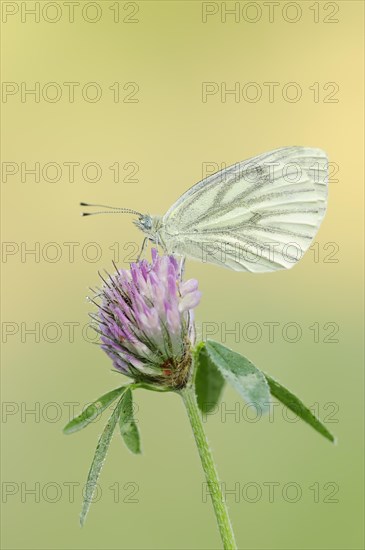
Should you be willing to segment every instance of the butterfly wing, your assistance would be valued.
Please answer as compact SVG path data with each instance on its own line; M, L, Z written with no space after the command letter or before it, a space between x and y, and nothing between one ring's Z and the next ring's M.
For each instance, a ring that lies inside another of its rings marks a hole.
M318 230L326 210L327 200L328 160L325 152L317 148L299 147L284 147L236 164L212 175L195 185L179 198L162 219L163 237L168 251L240 271L264 272L293 267L309 247Z

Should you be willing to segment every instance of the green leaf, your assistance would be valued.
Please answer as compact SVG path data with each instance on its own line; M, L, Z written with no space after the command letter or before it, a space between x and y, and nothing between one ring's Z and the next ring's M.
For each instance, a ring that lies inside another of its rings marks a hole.
M84 499L80 519L81 527L84 523L91 504L100 472L104 463L114 430L119 419L123 397L119 401L114 410L105 427L103 432L100 437L98 442L93 460L89 471L87 481L84 492Z
M119 421L120 431L126 445L130 451L136 454L141 453L140 438L139 431L136 423L133 416L133 403L132 392L129 387L124 394L122 398L122 403Z
M208 340L206 343L206 348L210 358L223 376L238 392L248 403L252 403L263 412L268 412L270 403L270 394L268 384L263 373L259 370L245 357L214 341Z
M202 341L196 348L194 354L194 360L196 363L195 387L198 405L200 410L205 414L211 412L218 404L226 381L211 359L207 351L205 344Z
M303 420L311 426L319 433L332 442L335 442L335 438L333 434L327 430L327 428L323 425L319 419L315 417L311 411L304 405L302 401L277 381L266 374L265 375L272 395L275 397Z
M124 386L113 390L107 393L102 396L97 400L88 406L80 415L76 417L67 424L63 430L64 434L70 434L80 430L84 428L97 418L125 389L126 386Z

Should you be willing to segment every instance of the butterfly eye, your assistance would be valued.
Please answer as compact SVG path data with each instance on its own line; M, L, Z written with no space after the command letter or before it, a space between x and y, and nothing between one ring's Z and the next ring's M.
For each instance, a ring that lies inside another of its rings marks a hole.
M150 217L144 216L142 220L142 224L143 224L145 230L151 230L152 228L152 219Z

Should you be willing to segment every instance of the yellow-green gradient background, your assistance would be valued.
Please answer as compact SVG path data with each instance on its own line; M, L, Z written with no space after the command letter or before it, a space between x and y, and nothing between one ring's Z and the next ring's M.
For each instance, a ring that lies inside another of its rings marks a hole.
M97 162L104 171L98 183L84 182L79 168L72 184L65 169L59 182L35 181L31 175L22 183L19 173L2 182L2 240L31 248L53 242L61 246L62 256L57 263L28 256L3 256L2 323L17 323L20 330L3 344L2 399L15 414L2 416L2 483L19 489L2 504L2 544L4 549L213 549L221 547L210 502L202 502L202 471L179 397L139 392L136 397L144 453L136 458L127 452L116 432L100 481L103 497L92 507L84 529L78 525L82 489L104 418L83 432L66 438L61 431L68 419L66 402L80 402L80 406L122 383L101 351L82 337L81 330L92 307L85 300L89 286L98 285L97 269L112 268L112 243L121 243L120 266L126 267L124 244L143 240L129 216L79 217L79 200L125 206L161 215L192 184L202 178L202 162L232 163L284 145L321 146L339 167L338 180L330 185L328 211L317 237L321 257L317 263L311 250L292 271L261 275L241 274L189 261L186 275L197 277L204 297L197 311L197 322L225 322L228 328L256 321L264 331L256 344L227 334L226 344L241 352L299 394L308 405L317 403L322 418L332 412L327 403L336 403L335 423L326 425L340 438L335 447L302 423L283 421L280 407L272 422L265 418L255 423L214 414L205 425L222 479L228 489L253 482L263 490L257 503L227 497L240 549L363 549L362 454L363 447L362 292L363 87L363 2L338 1L337 24L322 21L332 10L319 1L319 22L314 24L313 2L297 2L303 13L298 23L287 23L281 15L282 2L272 23L265 7L258 23L234 22L232 15L223 24L219 13L203 24L199 1L153 1L139 1L138 23L113 23L112 2L99 2L103 13L99 23L86 23L75 7L75 23L69 23L63 2L60 22L34 21L31 15L22 23L19 12L2 25L2 80L26 84L58 82L65 93L58 103L36 102L30 96L22 103L18 93L3 103L3 162L33 163ZM264 95L257 103L220 101L218 95L201 102L202 81L234 83L258 82ZM21 322L30 328L36 324L58 323L63 332L55 343L20 334ZM138 82L138 103L114 103L109 86L116 82ZM139 163L138 183L114 183L108 167L114 163ZM104 92L100 102L88 103L81 98L79 89L87 82L98 82ZM294 104L282 100L282 85L294 81L302 87L303 97ZM296 321L304 331L298 343L289 343L280 335L283 325ZM90 242L99 243L104 254L95 264L82 258L81 247ZM303 493L297 503L286 502L281 493L286 483L298 483ZM337 103L325 103L323 87L328 82L338 83ZM326 322L339 324L338 343L324 343ZM74 103L67 102L63 82L79 82ZM328 242L338 244L337 263L324 262ZM275 342L269 343L264 322L280 322ZM264 82L279 82L274 103L269 102ZM223 396L227 408L233 408L240 398L228 388ZM125 483L138 484L137 503L122 502L132 490ZM66 242L78 242L73 263L68 260ZM65 323L77 323L74 342L69 342ZM24 491L40 483L40 502ZM320 82L320 102L314 102L310 85ZM267 482L278 483L273 503L268 498ZM120 483L120 503L114 503L111 485ZM309 325L321 326L320 341L315 343ZM338 484L337 502L324 502L334 486ZM68 499L68 483L76 483L73 503ZM40 406L40 419L23 413ZM120 2L121 19L132 9ZM317 483L320 490L318 503L310 486ZM47 421L47 416L62 416L54 422ZM62 490L58 500L54 483ZM222 341L222 330L214 337Z

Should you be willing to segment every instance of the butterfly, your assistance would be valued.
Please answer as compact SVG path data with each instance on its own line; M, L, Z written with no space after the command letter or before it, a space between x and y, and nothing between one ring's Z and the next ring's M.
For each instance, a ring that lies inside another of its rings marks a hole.
M138 216L134 223L146 234L142 249L149 240L161 246L165 253L172 254L211 263L238 271L255 272L267 272L290 268L300 260L311 244L325 215L327 204L328 160L325 151L316 148L294 146L280 148L232 165L207 177L187 190L170 208L164 216L150 216L130 209L80 203L84 206L100 206L113 210L105 213L130 213ZM89 216L93 213L82 213Z

